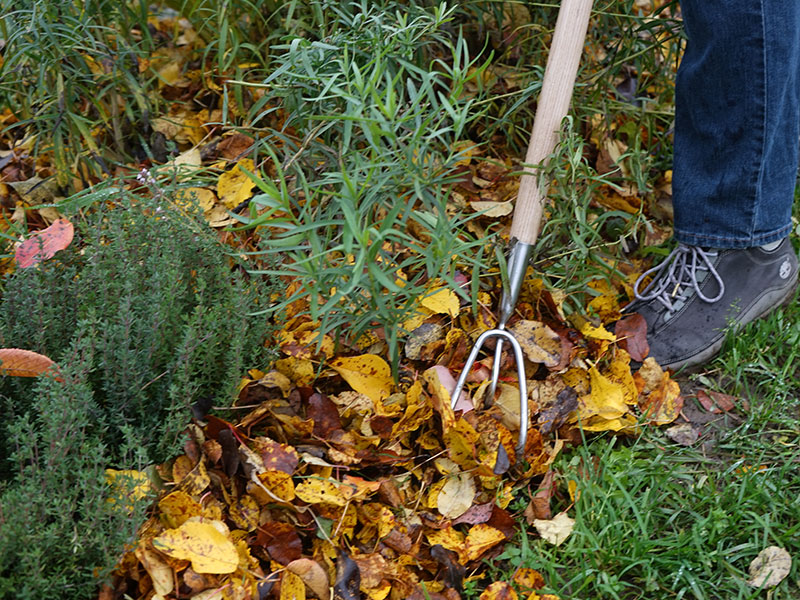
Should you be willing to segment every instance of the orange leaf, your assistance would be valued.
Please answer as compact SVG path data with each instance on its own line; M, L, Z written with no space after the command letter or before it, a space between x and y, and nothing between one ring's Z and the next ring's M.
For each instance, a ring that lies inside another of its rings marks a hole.
M0 375L27 377L36 377L52 369L56 368L55 363L48 357L38 353L26 350L13 348L0 349Z
M505 582L494 582L486 588L480 596L480 600L517 600L518 596L511 586Z
M35 233L16 248L15 257L17 263L20 268L25 268L33 266L53 256L59 251L69 246L74 236L74 229L72 224L65 219L57 219L48 227Z

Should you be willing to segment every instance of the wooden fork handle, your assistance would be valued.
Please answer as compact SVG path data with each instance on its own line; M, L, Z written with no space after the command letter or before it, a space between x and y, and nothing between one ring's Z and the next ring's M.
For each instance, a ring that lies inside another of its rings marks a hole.
M581 55L585 40L593 0L562 0L550 49L530 140L525 159L526 166L521 181L511 228L511 238L527 244L535 244L540 230L543 200L546 192L546 184L541 183L538 171L534 166L543 165L554 149L559 136L562 122L568 112Z

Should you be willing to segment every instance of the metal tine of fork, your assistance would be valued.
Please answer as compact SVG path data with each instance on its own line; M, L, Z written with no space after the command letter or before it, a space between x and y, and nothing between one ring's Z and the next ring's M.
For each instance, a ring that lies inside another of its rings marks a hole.
M515 451L518 459L523 456L527 440L529 421L527 394L527 387L522 349L519 343L511 333L504 329L494 329L486 331L479 336L469 355L451 396L451 408L455 409L468 375L474 363L481 348L488 339L494 337L498 338L498 343L502 340L508 340L514 352L519 386L519 404L520 426L518 441Z

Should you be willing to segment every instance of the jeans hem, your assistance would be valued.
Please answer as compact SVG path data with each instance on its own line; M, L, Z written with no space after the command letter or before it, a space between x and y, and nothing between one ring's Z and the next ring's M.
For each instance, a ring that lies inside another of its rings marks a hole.
M780 240L788 236L792 229L792 223L770 232L746 237L725 236L719 235L694 233L678 229L674 229L674 238L679 242L687 245L725 249L739 249L759 246Z

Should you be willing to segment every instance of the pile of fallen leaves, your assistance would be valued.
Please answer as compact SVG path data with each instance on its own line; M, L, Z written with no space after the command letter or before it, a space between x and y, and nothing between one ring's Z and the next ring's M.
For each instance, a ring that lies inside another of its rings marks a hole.
M580 491L549 469L564 445L574 441L580 430L634 432L643 423L665 424L676 418L683 404L677 384L649 358L641 326L629 321L630 334L620 340L601 325L583 321L573 326L559 311L559 304L537 279L530 279L511 328L525 352L530 414L534 416L523 454L515 452L520 427L519 396L512 364L503 363L497 396L490 402L480 400L488 383L492 357L479 360L468 377L470 391L451 410L451 391L473 342L481 332L495 325L495 316L485 306L475 316L448 287L437 288L420 300L416 315L409 319L402 376L396 384L386 360L370 350L382 348L377 338L334 355L334 340L319 334L316 323L291 313L278 341L282 356L269 372L251 371L243 381L230 419L204 415L190 429L184 455L158 468L162 491L149 521L120 565L114 591L132 598L287 598L460 599L465 579L483 579L483 598L545 598L535 592L546 583L537 572L523 568L492 582L483 561L497 556L525 522L549 543L561 544L573 527L568 507ZM508 507L521 489L530 491L528 506L515 512ZM632 373L631 352L644 363ZM568 508L552 515L551 503Z

